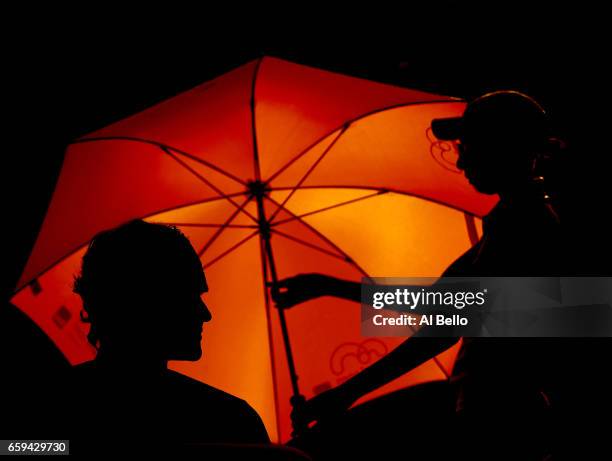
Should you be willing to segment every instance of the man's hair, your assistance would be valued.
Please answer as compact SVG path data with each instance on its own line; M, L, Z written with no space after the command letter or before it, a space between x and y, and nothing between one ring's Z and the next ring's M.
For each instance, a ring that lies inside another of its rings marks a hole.
M74 278L73 291L81 297L83 303L82 320L91 324L88 340L94 347L98 347L101 330L113 324L134 318L141 314L125 309L121 312L116 311L117 300L136 301L139 295L164 282L168 272L173 270L169 266L183 256L194 251L187 237L176 227L139 220L134 220L118 227L100 232L93 237L82 260L81 273Z

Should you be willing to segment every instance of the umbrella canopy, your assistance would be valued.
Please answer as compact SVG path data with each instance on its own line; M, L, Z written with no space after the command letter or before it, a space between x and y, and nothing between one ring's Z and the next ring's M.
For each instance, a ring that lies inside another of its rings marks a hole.
M290 434L289 399L297 387L307 398L352 376L402 342L397 338L361 338L359 308L350 302L322 297L282 313L271 306L265 283L302 272L319 272L357 281L366 276L438 276L449 263L479 238L479 218L492 207L496 199L476 193L455 167L456 145L436 140L429 129L432 118L461 115L465 105L461 100L341 75L272 58L262 58L80 139L68 146L60 176L40 232L12 300L48 334L73 364L93 358L95 352L86 340L86 327L79 321L80 299L70 291L87 243L95 233L136 218L176 225L188 236L201 257L211 291L205 297L214 317L203 338L204 357L198 362L172 363L173 368L247 400L260 414L273 440L286 441ZM409 385L444 378L450 372L456 352L456 347L366 397L370 398Z

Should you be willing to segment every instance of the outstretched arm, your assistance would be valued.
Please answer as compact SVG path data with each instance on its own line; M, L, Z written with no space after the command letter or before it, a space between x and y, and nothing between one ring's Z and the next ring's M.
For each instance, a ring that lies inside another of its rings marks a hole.
M295 427L307 427L310 422L317 421L336 415L346 410L357 400L364 395L397 378L447 349L457 342L459 338L439 338L419 337L418 333L414 337L406 340L388 354L344 383L305 402L302 406L295 409L292 415Z
M309 300L324 296L332 296L360 303L361 291L361 286L359 282L348 281L325 275L316 273L310 273L308 274L302 274L281 280L273 287L272 294L277 307L282 308L289 308Z

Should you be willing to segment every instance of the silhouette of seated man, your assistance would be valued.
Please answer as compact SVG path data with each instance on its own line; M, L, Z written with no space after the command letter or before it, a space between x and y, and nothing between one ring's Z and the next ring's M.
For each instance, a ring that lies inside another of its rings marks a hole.
M168 360L196 361L202 357L201 345L203 326L213 318L201 296L209 290L200 260L189 241L180 231L173 227L136 220L116 228L102 232L95 236L83 258L81 272L74 282L74 290L83 300L84 320L92 325L87 339L98 349L96 359L74 367L70 383L73 429L88 443L94 440L133 440L150 443L268 443L269 439L260 417L246 402L227 393L168 369Z

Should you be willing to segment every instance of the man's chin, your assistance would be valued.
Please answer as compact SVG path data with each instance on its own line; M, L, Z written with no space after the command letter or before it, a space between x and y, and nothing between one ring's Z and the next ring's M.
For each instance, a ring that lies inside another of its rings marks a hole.
M194 353L189 356L190 357L184 360L196 361L199 360L202 356L203 354L201 349L196 350L198 351L194 351Z
M174 356L169 360L184 361L195 361L199 360L202 356L203 354L201 348L199 348L191 351L187 351L180 353L174 354Z

